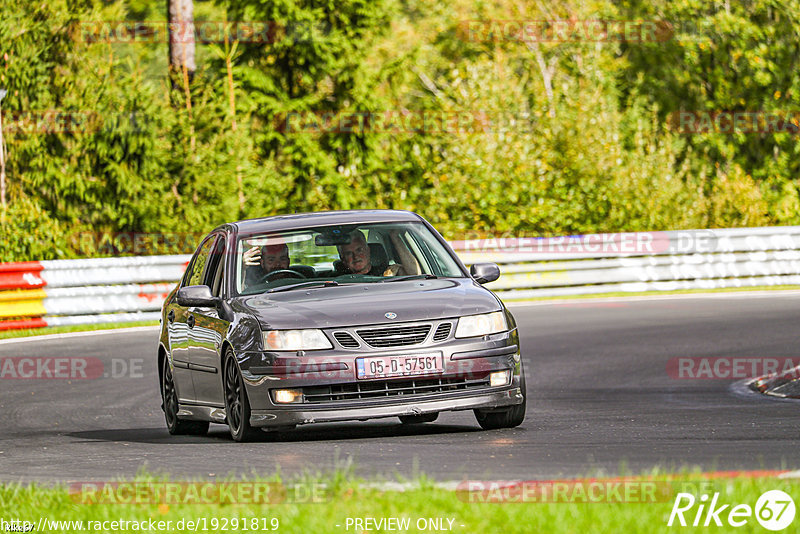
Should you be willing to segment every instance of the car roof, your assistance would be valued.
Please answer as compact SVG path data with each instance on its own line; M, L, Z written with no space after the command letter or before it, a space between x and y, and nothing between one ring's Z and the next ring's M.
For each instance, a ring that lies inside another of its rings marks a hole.
M279 231L338 224L359 224L385 222L398 222L421 221L421 217L415 213L403 210L343 210L341 211L328 211L280 215L244 220L224 225L233 227L234 231L247 234L255 234L263 232Z

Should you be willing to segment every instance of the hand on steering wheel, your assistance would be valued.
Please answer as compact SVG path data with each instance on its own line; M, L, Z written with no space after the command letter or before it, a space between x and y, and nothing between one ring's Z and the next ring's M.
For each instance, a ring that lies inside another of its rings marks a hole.
M293 275L293 277L299 277L297 278L308 279L304 274L294 270L290 269L280 269L278 270L272 271L264 275L260 278L258 283L270 282L277 278L276 275L287 274Z

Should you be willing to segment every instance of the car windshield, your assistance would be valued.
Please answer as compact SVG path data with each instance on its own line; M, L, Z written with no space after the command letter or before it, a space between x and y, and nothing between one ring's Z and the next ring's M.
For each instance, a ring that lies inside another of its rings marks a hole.
M238 294L245 295L336 286L355 283L374 283L431 278L466 276L450 252L424 224L415 222L327 226L240 237L236 251L236 289Z

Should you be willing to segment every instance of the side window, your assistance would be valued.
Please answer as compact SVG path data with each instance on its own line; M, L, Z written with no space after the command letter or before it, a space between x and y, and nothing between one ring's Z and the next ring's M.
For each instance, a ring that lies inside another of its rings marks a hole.
M220 297L223 274L225 253L225 240L221 236L216 242L211 253L207 266L203 284L210 286L212 295Z
M203 285L203 273L211 252L216 236L213 236L209 238L200 246L190 267L191 271L187 280L187 285Z
M424 238L415 233L407 232L405 235L406 242L411 246L415 253L419 253L419 258L427 263L430 270L426 272L440 276L448 272L448 270L436 250L427 243ZM429 239L433 240L432 235Z
M419 263L423 273L438 274L442 272L440 268L438 272L430 267L430 255L426 253L425 247L421 247L417 241L413 233L405 231L399 235L403 242L412 252Z

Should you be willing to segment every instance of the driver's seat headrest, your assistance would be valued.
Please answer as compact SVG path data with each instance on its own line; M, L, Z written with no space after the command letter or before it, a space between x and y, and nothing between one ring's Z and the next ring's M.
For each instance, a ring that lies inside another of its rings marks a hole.
M385 250L382 244L378 243L369 243L368 245L370 249L370 262L373 267L379 266L384 267L388 266L388 258Z

